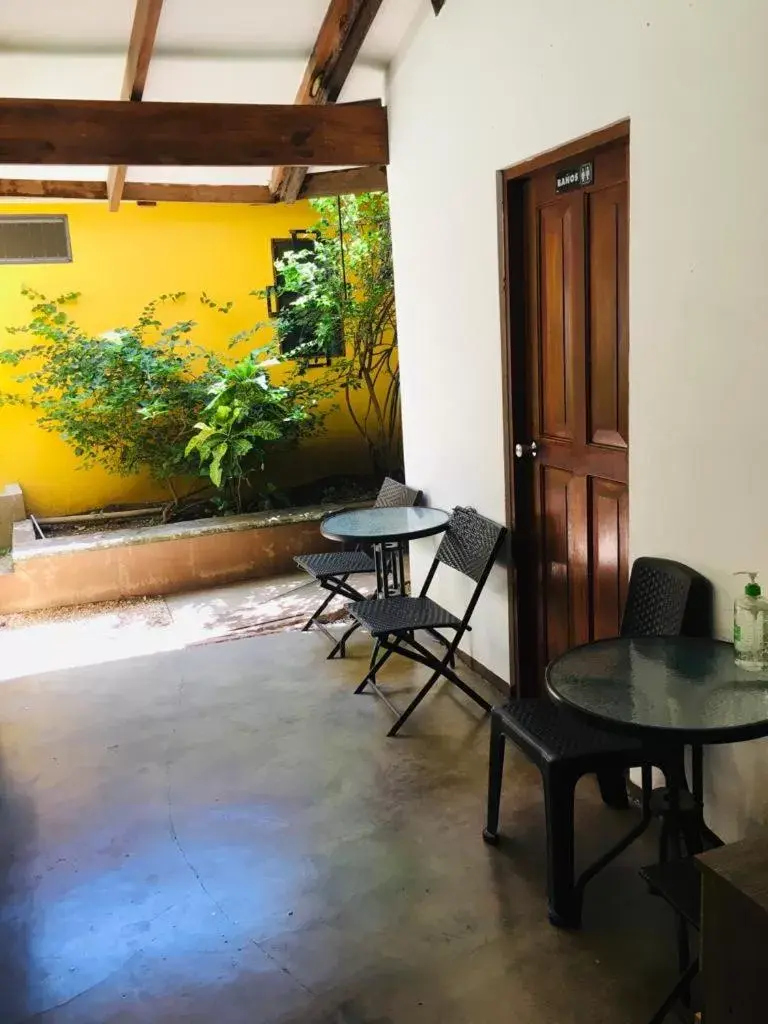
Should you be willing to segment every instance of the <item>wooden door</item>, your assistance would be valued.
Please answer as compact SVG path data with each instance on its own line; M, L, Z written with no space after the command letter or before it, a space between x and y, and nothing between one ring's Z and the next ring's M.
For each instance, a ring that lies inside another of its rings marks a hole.
M545 663L572 646L618 633L626 591L628 508L628 148L625 140L604 149L581 155L569 165L592 163L592 183L567 192L557 193L558 164L536 172L522 186L520 211L523 223L524 323L519 365L512 365L512 378L524 381L525 393L514 428L517 456L514 460L515 502L522 549L517 605L528 604L528 636L518 636L522 688L540 689Z

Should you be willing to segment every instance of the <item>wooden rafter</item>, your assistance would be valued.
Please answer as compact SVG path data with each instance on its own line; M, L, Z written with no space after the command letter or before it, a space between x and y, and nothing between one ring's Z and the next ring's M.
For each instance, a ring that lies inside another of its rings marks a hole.
M136 0L136 5L128 51L121 95L123 101L138 102L142 100L164 0ZM117 211L124 192L127 170L125 163L110 167L107 182L107 192L110 211Z
M305 198L351 194L357 194L363 192L388 191L386 166L373 166L321 172L306 175L299 198Z
M124 164L192 166L273 166L277 164L305 166L371 165L388 164L387 109L373 104L340 104L326 106L132 102L122 101L42 100L0 99L0 163L25 164Z
M52 180L0 179L0 197L9 198L74 199L103 200L107 198L107 185L102 181Z
M304 105L334 104L338 98L363 43L383 0L330 0L326 13L294 103ZM273 170L270 187L277 199L293 202L300 194L310 165L288 165L283 162Z
M126 182L124 199L149 202L243 203L257 205L269 204L273 201L267 185L219 185L142 183Z
M123 201L228 203L260 205L274 203L274 199L267 185L235 185L171 184L128 181L125 185ZM100 181L52 180L0 179L0 198L19 198L105 200L107 196L107 185ZM341 171L318 172L307 176L302 198L372 191L383 191L387 189L386 170L382 167L364 167Z

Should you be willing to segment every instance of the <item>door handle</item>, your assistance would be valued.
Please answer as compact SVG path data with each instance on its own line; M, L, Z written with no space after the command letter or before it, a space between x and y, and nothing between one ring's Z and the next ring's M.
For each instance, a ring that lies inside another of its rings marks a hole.
M515 456L520 459L527 457L536 458L538 453L537 443L533 441L529 444L525 444L517 443L515 446Z

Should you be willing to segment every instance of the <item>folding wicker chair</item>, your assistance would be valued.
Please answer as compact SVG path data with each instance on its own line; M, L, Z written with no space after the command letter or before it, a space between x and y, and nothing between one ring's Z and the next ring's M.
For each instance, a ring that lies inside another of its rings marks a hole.
M370 685L396 716L396 721L387 735L394 736L441 677L453 683L486 711L491 711L490 705L454 672L455 652L466 630L480 595L505 538L506 529L471 509L457 507L454 511L418 597L398 596L375 600L362 600L350 606L350 615L377 640L377 648L371 669L354 692L361 693ZM402 714L377 685L376 674L394 652L433 669L428 680ZM440 563L450 566L474 581L476 586L461 620L434 601L427 595ZM425 631L442 642L444 649L440 657L416 640L414 635L417 630ZM436 631L443 629L455 631L449 641Z
M483 835L486 842L497 843L505 741L513 742L539 769L543 777L547 835L547 885L550 922L559 926L577 927L580 923L583 891L587 882L625 847L620 843L574 881L574 789L583 774L596 773L605 804L617 808L628 807L625 774L629 767L643 767L644 817L650 792L650 764L670 771L668 750L661 756L636 739L609 732L544 697L513 699L493 710L491 726L487 820ZM621 629L621 636L711 636L712 618L712 587L707 579L681 563L658 558L640 557L633 564Z
M348 551L338 551L294 556L295 563L303 569L328 593L303 627L303 631L308 631L315 625L327 635L334 644L333 655L339 652L344 656L344 646L338 644L337 639L320 620L320 616L335 597L340 596L355 601L363 600L365 596L348 582L349 576L369 573L373 574L375 570L373 557L366 551L360 549ZM421 492L390 478L385 478L374 504L374 508L403 507L414 507L421 499ZM334 510L333 515L337 514L339 510Z

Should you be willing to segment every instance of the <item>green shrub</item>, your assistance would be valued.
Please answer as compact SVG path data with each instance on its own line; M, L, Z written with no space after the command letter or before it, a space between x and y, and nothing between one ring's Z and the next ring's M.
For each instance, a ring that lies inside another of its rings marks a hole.
M184 293L165 294L145 307L135 324L94 336L83 330L67 310L79 299L76 292L51 300L27 288L23 291L33 304L31 322L8 333L29 337L31 343L0 351L0 363L25 371L15 374L16 391L0 395L0 404L25 404L35 409L42 428L60 435L87 467L98 463L112 473L131 475L144 470L165 484L177 502L179 480L202 473L226 496L223 506L240 508L257 469L261 491L271 489L263 474L268 452L283 450L323 425L316 403L332 394L327 385L294 374L284 386L271 384L269 371L276 363L263 348L230 366L192 340L197 323L189 319L164 326L158 315L159 306L179 302ZM259 324L233 337L230 347L247 343L259 328ZM233 303L218 304L203 293L201 304L227 314Z
M179 301L183 293L166 294L145 306L135 324L94 336L83 330L67 311L79 298L76 292L51 300L30 289L22 290L32 303L32 320L25 326L7 329L11 334L28 336L32 344L0 352L0 362L17 368L31 363L31 369L14 377L21 390L0 396L0 402L26 404L36 409L41 427L61 435L86 467L97 463L115 474L130 475L144 470L173 489L173 478L188 474L193 467L184 450L198 414L207 401L208 389L222 369L221 360L193 343L190 336L195 325L193 321L178 321L165 328L158 317L158 306Z
M232 508L242 512L245 496L252 486L255 473L263 481L268 459L297 444L300 439L320 430L324 416L318 409L318 402L331 394L325 387L294 375L285 384L277 385L270 380L270 370L280 361L270 357L272 349L262 349L250 354L235 365L224 369L220 376L208 389L211 398L195 427L196 433L186 446L186 456L197 454L201 471L207 475L215 486L224 492Z

